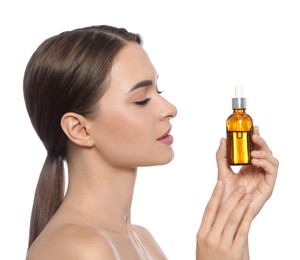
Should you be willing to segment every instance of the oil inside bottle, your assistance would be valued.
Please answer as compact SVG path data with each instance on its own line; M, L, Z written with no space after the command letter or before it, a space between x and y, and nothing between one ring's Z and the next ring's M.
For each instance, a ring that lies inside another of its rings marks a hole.
M227 151L228 163L231 165L244 165L251 164L251 156L250 154L253 149L253 146L251 138L252 138L252 131L227 131Z

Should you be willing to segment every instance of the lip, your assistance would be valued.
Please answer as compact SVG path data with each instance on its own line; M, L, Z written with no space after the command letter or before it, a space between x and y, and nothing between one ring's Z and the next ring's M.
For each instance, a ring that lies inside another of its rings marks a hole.
M159 141L165 144L170 145L173 143L173 137L174 136L170 135L171 130L171 126L166 132L166 133L162 135L162 136L157 139Z

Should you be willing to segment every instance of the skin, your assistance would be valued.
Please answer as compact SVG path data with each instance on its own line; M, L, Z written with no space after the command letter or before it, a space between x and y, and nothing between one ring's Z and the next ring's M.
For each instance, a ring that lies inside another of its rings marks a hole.
M160 140L171 128L170 120L176 116L176 108L159 94L157 90L157 73L146 53L140 45L131 43L127 45L117 56L111 71L109 88L99 102L95 117L91 119L85 118L75 113L68 113L63 116L61 123L63 129L70 141L68 145L68 161L69 184L65 198L60 208L33 244L28 253L28 260L65 259L166 259L164 254L152 236L145 228L131 224L131 206L137 168L139 166L166 164L173 159L173 151L171 145ZM150 102L144 102L150 98Z
M110 77L109 88L99 102L95 116L89 119L75 113L66 113L61 120L61 127L69 139L67 160L69 179L66 195L61 206L28 251L27 260L110 259L167 259L151 234L145 228L131 224L131 205L138 166L163 165L173 160L172 139L168 134L171 129L170 120L176 116L176 108L158 93L157 84L158 75L147 54L142 47L135 43L129 43L120 52L114 62ZM229 167L225 165L226 147L223 139L217 154L217 159L220 179L207 206L197 237L197 259L248 259L248 234L254 214L267 199L274 185L273 180L260 197L255 193L263 182L264 177L275 174L276 166L270 166L274 160L262 138L257 140L253 138L260 155L254 155L254 161L261 168L244 168L241 177L233 177ZM255 169L262 172L258 182L249 181L253 178L246 175ZM169 137L161 139L162 135Z
M278 160L273 156L271 151L264 139L260 137L258 128L256 125L252 138L256 149L251 154L252 158L251 162L252 166L243 166L237 174L233 172L226 159L226 139L222 138L216 154L218 169L218 183L206 208L201 225L197 234L196 260L211 260L215 259L230 260L249 260L248 238L251 222L272 194L277 177L279 164Z
M245 187L241 186L231 194L231 196L220 206L224 191L225 184L219 180L214 190L211 198L206 208L200 228L197 235L197 239L196 260L204 259L208 260L217 259L227 260L249 259L248 246L248 234L253 216L253 209L248 207L252 199L252 195L246 193Z

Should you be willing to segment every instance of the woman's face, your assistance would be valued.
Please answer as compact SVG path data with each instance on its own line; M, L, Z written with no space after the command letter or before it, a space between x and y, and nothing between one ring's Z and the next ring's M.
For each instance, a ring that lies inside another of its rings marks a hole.
M109 88L100 100L96 117L92 120L92 133L97 151L103 160L117 167L134 167L164 164L170 162L173 157L172 143L173 139L169 133L171 129L170 119L176 116L176 108L159 94L157 87L157 81L158 75L148 56L142 47L135 43L130 43L123 48L116 58L111 71L110 84Z

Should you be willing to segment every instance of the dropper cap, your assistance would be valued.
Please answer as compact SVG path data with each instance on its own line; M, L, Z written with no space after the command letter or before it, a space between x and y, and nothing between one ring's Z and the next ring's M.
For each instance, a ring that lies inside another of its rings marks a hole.
M242 85L237 85L235 88L235 96L236 97L232 98L232 108L235 109L246 109L247 105L246 103L246 99L247 98L243 97L243 89Z

